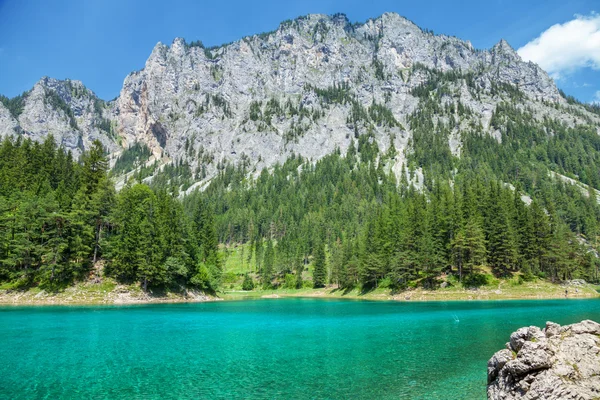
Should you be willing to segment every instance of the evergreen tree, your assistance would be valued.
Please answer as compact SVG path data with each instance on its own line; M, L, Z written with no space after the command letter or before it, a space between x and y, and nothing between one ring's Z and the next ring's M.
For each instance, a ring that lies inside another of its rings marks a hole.
M197 251L196 258L196 263L195 280L198 285L215 290L220 283L222 271L222 267L218 252L218 244L213 215L208 206L204 201L198 201L196 207L193 219L193 227Z
M271 286L271 283L273 276L274 260L275 256L273 244L272 240L268 239L266 243L266 247L264 257L261 274L262 279L263 287L267 288Z
M104 148L99 140L95 140L92 145L89 151L85 152L82 156L82 182L89 196L96 191L101 181L106 178L108 167L108 162L106 158Z
M326 259L324 243L320 241L316 244L313 262L314 266L313 273L313 286L316 288L320 288L325 286L327 277L326 264Z
M486 247L485 234L476 217L469 217L464 227L460 228L451 242L451 246L453 257L453 263L458 268L459 274L459 280L462 280L464 268L469 268L469 273L473 272L473 268L484 264L486 257Z
M343 279L343 251L342 244L340 238L338 238L331 247L331 255L330 260L331 274L329 282L336 285L337 285L339 288Z
M254 283L252 279L249 275L250 274L245 274L244 279L242 285L242 290L249 291L254 289Z
M97 245L97 241L99 238L95 235L94 226L92 222L94 218L93 212L89 197L84 189L78 191L74 198L72 207L68 216L68 250L70 253L71 264L77 271L82 272L89 268L92 258L92 254Z
M493 184L490 189L489 196L487 202L488 207L486 224L487 228L488 254L488 260L491 266L497 270L501 275L505 275L516 266L517 256L516 245L514 241L515 236L510 223L507 207L504 202L500 188L498 184Z

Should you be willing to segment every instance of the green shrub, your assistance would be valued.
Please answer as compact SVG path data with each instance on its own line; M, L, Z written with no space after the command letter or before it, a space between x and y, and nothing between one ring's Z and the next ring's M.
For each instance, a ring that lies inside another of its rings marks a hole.
M283 286L283 288L288 289L295 289L296 287L296 276L292 274L285 274L285 278Z
M235 283L238 279L238 275L232 272L227 272L222 275L222 282L225 284L231 283Z
M454 275L455 274L451 274L447 276L446 282L447 282L449 286L456 286L460 283L459 282L458 276Z
M523 282L522 276L517 276L519 277L515 277L509 280L508 281L509 285L515 287L513 286L518 286L522 285L524 281Z
M539 271L538 273L537 271L537 276L541 279L545 279L547 278L547 274L545 272Z
M463 280L463 286L468 287L478 287L483 286L488 284L490 279L490 276L486 274L482 274L477 272L473 272L465 276Z
M492 275L486 275L487 277L487 285L490 286L495 286L499 285L500 281L500 280Z
M535 279L535 275L534 275L530 266L528 263L525 263L521 269L522 275L519 276L520 283L533 281Z
M379 281L379 285L377 285L381 288L389 288L393 286L393 284L391 278L387 277L385 277Z
M191 283L201 289L210 289L210 277L208 269L204 263L200 263L198 267L198 271L190 280Z
M254 289L255 285L253 279L247 274L246 274L243 281L242 286L242 290L249 291Z

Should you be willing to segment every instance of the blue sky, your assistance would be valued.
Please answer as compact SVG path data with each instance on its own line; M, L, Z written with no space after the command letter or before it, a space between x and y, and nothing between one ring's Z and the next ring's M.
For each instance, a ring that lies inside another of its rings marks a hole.
M31 88L42 76L79 79L100 97L108 100L117 96L126 75L131 71L141 69L155 44L160 41L169 45L175 37L182 36L188 41L201 40L207 45L215 45L236 40L244 36L276 29L280 21L311 13L345 13L352 22L360 22L388 11L396 12L410 19L423 28L469 40L478 48L489 48L504 37L516 50L530 43L524 54L549 70L564 91L585 102L600 101L600 20L598 0L560 0L532 1L526 0L452 1L328 0L283 1L279 0L234 1L150 0L0 0L0 93L11 97Z

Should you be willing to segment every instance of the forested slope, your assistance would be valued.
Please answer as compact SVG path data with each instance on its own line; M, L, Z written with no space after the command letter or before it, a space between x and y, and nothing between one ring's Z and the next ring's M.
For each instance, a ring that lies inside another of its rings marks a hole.
M50 137L42 144L27 139L5 139L0 149L0 277L6 289L26 288L38 285L47 290L59 290L67 285L90 278L112 277L122 282L139 282L145 290L150 286L162 286L179 290L188 286L212 292L219 286L220 266L217 255L217 242L210 210L201 202L197 203L188 219L175 193L157 189L153 191L146 185L131 182L117 194L109 177L105 152L100 142L95 142L89 152L84 152L79 162L75 162L70 154L55 145L54 138Z

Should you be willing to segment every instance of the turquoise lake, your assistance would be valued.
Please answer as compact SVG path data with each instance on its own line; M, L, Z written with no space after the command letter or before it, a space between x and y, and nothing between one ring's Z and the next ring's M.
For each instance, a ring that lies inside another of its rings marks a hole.
M187 399L398 399L485 399L486 363L492 354L503 347L511 332L525 325L543 326L548 319L563 324L589 319L600 321L600 300L576 300L406 303L307 299L258 300L189 304L120 306L0 307L0 399L61 398L84 399Z

